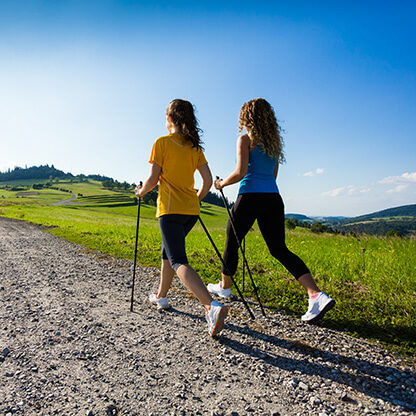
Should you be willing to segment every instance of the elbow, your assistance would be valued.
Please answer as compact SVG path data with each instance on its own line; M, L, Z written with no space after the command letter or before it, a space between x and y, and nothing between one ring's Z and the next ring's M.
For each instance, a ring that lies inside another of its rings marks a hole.
M151 177L149 181L150 183L150 185L152 189L157 185L159 178L157 177Z
M240 181L244 178L247 173L247 169L245 170L238 170L240 171L236 172L237 180Z

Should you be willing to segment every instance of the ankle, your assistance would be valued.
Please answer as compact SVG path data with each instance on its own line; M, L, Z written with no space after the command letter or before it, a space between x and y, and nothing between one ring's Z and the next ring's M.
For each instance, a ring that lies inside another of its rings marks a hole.
M165 296L161 296L159 291L157 291L156 294L156 298L159 299L164 298L168 295L166 293Z
M220 283L220 287L223 289L230 289L231 287L231 278L223 276L222 281Z
M321 293L322 292L311 292L313 293L309 293L309 298L313 300L317 298Z

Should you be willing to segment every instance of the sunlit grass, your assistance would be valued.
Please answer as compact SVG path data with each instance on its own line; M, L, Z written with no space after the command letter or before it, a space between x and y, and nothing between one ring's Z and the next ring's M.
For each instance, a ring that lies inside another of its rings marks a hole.
M416 251L416 239L366 237L365 241L349 236L329 234L314 234L303 228L287 232L286 242L289 248L301 257L311 270L319 286L337 301L336 307L328 314L324 324L340 329L347 329L352 333L381 340L391 345L398 346L409 353L416 352L416 264L414 260ZM49 231L56 235L112 255L129 259L133 259L137 206L106 207L80 206L57 207L33 205L0 206L0 215L16 218L47 226L56 226ZM280 263L270 255L256 225L246 238L247 258L263 301L269 307L281 309L300 315L306 310L307 298L302 288ZM187 238L187 250L190 263L201 275L206 283L218 281L221 271L220 262L198 222ZM142 204L140 225L138 261L143 265L160 267L161 239L158 223L155 217L155 207ZM227 214L223 208L202 204L202 218L222 254L225 245ZM252 295L252 288L246 276L246 295ZM365 245L365 272L363 268L362 249ZM241 266L236 276L241 288Z

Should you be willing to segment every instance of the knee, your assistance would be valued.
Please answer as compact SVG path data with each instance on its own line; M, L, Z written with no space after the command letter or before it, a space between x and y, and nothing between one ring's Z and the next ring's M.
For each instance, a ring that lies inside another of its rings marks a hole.
M288 257L286 256L291 253L285 244L280 244L282 245L277 245L270 248L269 246L269 248L270 254L274 257L279 260L282 258Z

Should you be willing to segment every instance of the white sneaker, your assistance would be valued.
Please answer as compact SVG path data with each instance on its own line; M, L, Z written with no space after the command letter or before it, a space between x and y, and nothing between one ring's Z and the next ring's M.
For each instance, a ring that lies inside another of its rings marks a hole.
M169 309L170 307L167 296L163 298L161 297L157 297L157 293L153 293L149 295L149 300L150 302L158 307L158 309Z
M224 327L224 321L228 313L228 307L225 306L216 301L212 301L210 311L206 313L206 318L208 325L208 329L209 333L212 337L219 334Z
M334 300L329 297L322 291L317 298L313 299L309 298L309 304L308 311L300 318L304 321L311 323L315 322L323 318L326 312L333 308L335 304L335 300Z
M207 287L207 290L211 293L223 298L229 298L231 295L231 288L225 289L222 288L222 283L221 281L216 284L209 283Z

